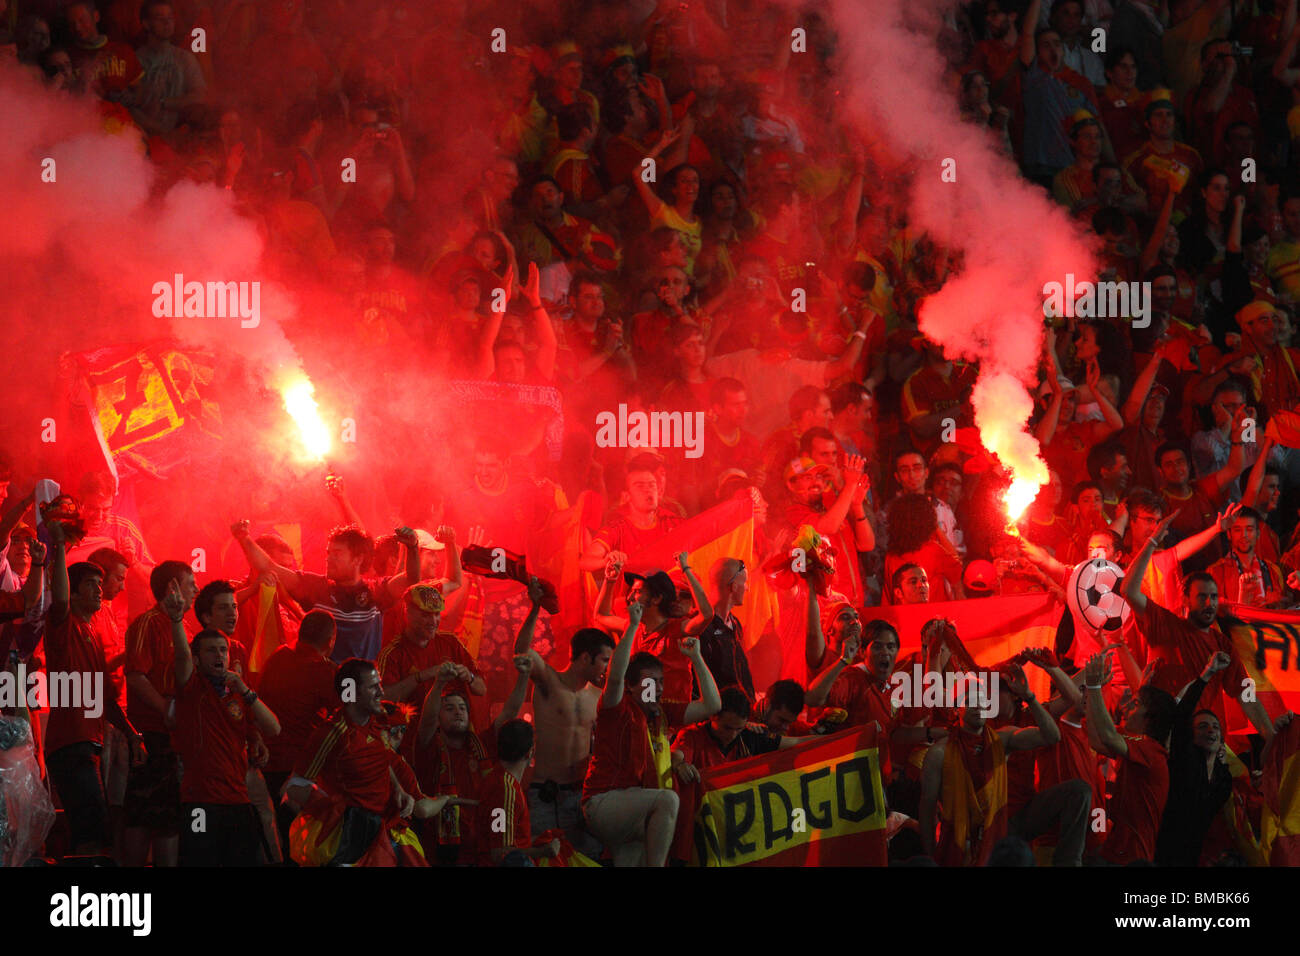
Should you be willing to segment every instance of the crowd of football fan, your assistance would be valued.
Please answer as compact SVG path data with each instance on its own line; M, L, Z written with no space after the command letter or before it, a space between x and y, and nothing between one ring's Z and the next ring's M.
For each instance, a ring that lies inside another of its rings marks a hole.
M394 354L438 375L558 392L557 405L520 401L507 418L475 424L463 462L398 500L351 501L342 477L326 481L345 523L287 540L280 520L235 524L228 574L199 584L188 561L156 561L108 473L70 474L62 511L40 522L41 476L19 449L5 465L0 643L14 669L108 674L103 716L57 707L2 718L27 720L62 821L38 854L110 856L121 864L507 864L584 857L624 865L688 862L703 770L875 721L886 736L891 856L969 865L1038 850L1057 864L1243 860L1240 838L1222 811L1249 794L1291 721L1253 700L1236 647L1216 621L1219 602L1284 609L1300 594L1300 419L1294 303L1300 300L1297 0L994 0L962 6L937 33L961 121L977 124L1100 245L1104 279L1150 283L1152 322L1050 320L1032 420L1051 478L1014 529L999 506L1008 478L973 435L970 396L978 369L949 358L917 330L917 304L961 270L961 257L911 227L899 202L911 174L836 115L836 35L824 11L748 0L564 4L496 33L499 11L449 4L215 0L79 2L0 0L0 46L58 96L94 103L111 134L136 139L166 185L187 180L224 187L265 236L267 273L324 301L351 359ZM1075 564L1097 555L1123 565L1131 620L1113 641L1066 613L1055 644L1004 663L999 712L891 705L889 675L914 663L941 672L961 665L960 634L932 621L911 658L870 608L1063 590ZM492 576L467 558L481 544L535 556L550 517L581 498L586 627L552 634L545 586ZM698 515L730 503L753 504L754 551L700 569L651 567L637 559ZM782 634L745 635L736 615L764 561L810 539L836 558L824 581L775 582ZM704 415L700 450L601 447L595 417L616 408ZM447 153L449 115L492 146L471 177ZM1255 736L1231 754L1225 696L1237 701ZM1040 703L1021 665L1044 669L1054 692ZM285 327L306 356L321 330ZM394 517L398 532L374 540L363 528ZM209 38L197 55L184 45L197 27ZM749 660L767 637L778 659Z

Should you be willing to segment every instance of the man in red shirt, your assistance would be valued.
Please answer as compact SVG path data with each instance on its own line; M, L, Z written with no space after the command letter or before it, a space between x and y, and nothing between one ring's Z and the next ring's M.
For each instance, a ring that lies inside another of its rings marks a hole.
M383 683L383 698L397 702L410 701L418 708L411 721L418 727L420 708L442 665L449 662L456 668L456 678L448 687L448 691L460 694L468 700L468 694L482 696L487 692L484 678L477 673L475 662L455 635L438 630L445 603L441 591L431 584L416 584L408 588L404 597L407 624L403 634L383 648L375 662ZM410 753L414 740L406 744L406 753Z
M182 763L180 861L182 866L254 866L262 862L262 829L253 805L249 802L247 745L255 727L265 737L277 736L280 724L273 713L229 666L229 641L222 632L205 628L189 643L180 615L169 613L174 654L176 697L174 742ZM180 588L175 582L169 585L169 608L174 607Z
M539 846L531 846L531 829L528 801L521 784L534 752L533 726L527 720L513 719L502 725L497 735L498 760L482 779L474 818L479 866L534 865L531 860L558 856L560 849L559 839L553 839Z
M625 480L626 502L616 510L606 524L597 533L590 547L578 562L583 571L599 571L604 567L607 554L619 554L619 564L628 565L628 556L646 548L668 535L680 524L681 518L663 504L664 494L656 473L656 458L648 454L638 454L627 463ZM634 563L626 570L642 572L650 569Z
M266 662L258 689L262 699L277 716L281 725L281 733L267 740L269 755L263 771L269 792L277 806L276 816L283 859L289 859L289 827L295 814L280 797L296 763L301 759L303 749L315 730L340 703L333 684L337 666L329 659L336 633L334 618L327 611L316 609L304 616L300 625L296 645L279 647Z
M182 561L168 560L157 565L150 573L149 582L156 605L132 621L127 631L125 668L128 701L127 714L143 735L149 757L144 765L130 769L123 806L126 828L124 847L125 866L145 866L152 846L154 866L176 866L180 825L180 765L169 734L175 723L170 711L175 692L170 616L163 603L172 583L177 584L183 603L182 613L188 610L198 592L192 568Z
M317 726L302 752L286 790L289 800L304 808L317 796L340 801L344 807L337 848L328 865L351 865L362 859L378 839L388 839L385 824L391 803L398 805L401 816L423 817L438 810L437 801L424 802L422 794L403 787L398 777L410 779L388 738L389 722L386 717L379 674L371 662L352 657L340 665L334 679L334 692L344 704L324 723Z
M477 800L481 784L496 754L496 736L502 726L517 716L523 703L533 662L531 655L523 654L512 658L517 675L515 684L491 726L480 735L471 723L468 699L464 692L450 688L461 679L456 665L449 661L440 665L432 686L425 697L414 750L414 767L420 784L425 792L449 798L426 833L429 842L436 840L436 859L440 865L471 864L477 859L473 813L461 814L460 807Z
M44 745L47 767L68 821L72 851L79 854L103 854L108 843L107 804L99 767L106 719L129 739L134 762L144 762L144 741L130 724L107 680L102 641L91 623L102 602L102 571L90 562L66 563L65 528L54 520L47 524L51 541L51 604L46 616L44 639L47 670L53 686L70 686L57 677L72 676L82 689L81 701L51 699ZM33 563L37 562L39 543L32 541Z
M1222 727L1229 726L1225 715L1224 694L1228 693L1240 702L1243 713L1267 740L1273 736L1273 727L1266 710L1256 698L1232 638L1221 630L1216 621L1219 601L1218 587L1213 577L1205 572L1192 573L1184 579L1182 590L1186 617L1181 618L1147 597L1142 590L1143 577L1159 540L1165 535L1173 516L1160 522L1148 538L1125 575L1123 595L1134 612L1139 632L1145 639L1148 650L1148 664L1156 664L1149 682L1172 696L1200 674L1203 662L1217 651L1227 652L1233 661L1229 668L1216 674L1205 689L1202 707L1214 712Z
M1103 655L1094 655L1085 667L1086 703L1086 726L1089 742L1099 754L1120 760L1113 795L1107 808L1108 837L1100 853L1110 863L1124 865L1137 860L1154 860L1156 836L1168 795L1169 781L1168 755L1164 745L1172 728L1177 704L1170 694L1150 684L1143 686L1138 693L1138 706L1127 718L1123 732L1116 729L1103 698ZM1153 602L1150 607L1163 611Z
M1232 603L1260 607L1290 607L1290 593L1285 574L1277 564L1257 554L1257 545L1262 524L1261 515L1254 508L1244 507L1234 517L1228 531L1231 548L1228 555L1211 565L1207 570L1215 580L1221 600Z
M923 850L943 865L983 865L997 840L1006 834L1008 823L1007 795L1008 757L1017 752L1052 746L1061 739L1058 726L1030 689L1022 673L1017 677L1003 675L1002 690L1027 703L1034 727L1001 726L995 729L984 717L978 705L967 706L952 733L928 749L923 764L919 819ZM936 822L940 822L939 837L936 842Z
M700 654L698 639L688 638L681 642L681 652L690 658L701 686L702 700L686 703L663 701L663 664L651 654L632 655L633 641L642 619L642 604L634 601L628 605L629 623L612 656L597 716L593 753L583 791L583 810L590 831L601 839L616 866L665 866L672 844L680 802L672 787L672 760L667 737L668 727L692 723L716 713L722 707L718 690Z

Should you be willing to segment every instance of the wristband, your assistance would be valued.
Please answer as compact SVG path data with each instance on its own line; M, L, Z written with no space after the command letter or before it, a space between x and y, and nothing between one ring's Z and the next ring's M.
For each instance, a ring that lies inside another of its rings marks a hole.
M258 698L258 694L254 690L250 689L243 695L244 702L249 706L251 706L257 702Z
M849 338L856 338L860 337L864 340L867 338L866 333L861 330L855 330Z
M1085 684L1085 688L1089 690L1101 690L1103 685L1097 685Z

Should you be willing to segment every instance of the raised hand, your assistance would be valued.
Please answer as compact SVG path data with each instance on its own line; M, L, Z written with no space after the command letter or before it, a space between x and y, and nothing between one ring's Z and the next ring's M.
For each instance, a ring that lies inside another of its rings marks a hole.
M536 309L541 306L540 287L540 273L535 262L529 261L528 266L528 274L527 279L521 290L526 300L532 308Z
M395 529L394 535L399 542L408 548L417 549L419 545L419 540L415 530L405 526L402 526Z
M1024 653L1024 659L1042 668L1059 667L1059 662L1053 650L1045 647L1034 647L1026 649Z
M626 608L628 615L630 625L638 625L642 619L644 611L644 606L638 601L632 601L627 604Z
M1089 686L1094 687L1101 685L1103 676L1104 666L1104 659L1102 654L1096 654L1089 658L1084 669L1084 676L1085 684Z
M439 525L434 534L435 540L447 546L454 546L456 533L454 527L450 525Z
M1221 531L1226 531L1236 516L1243 506L1240 502L1231 502L1218 516L1217 523Z
M1011 666L1002 679L1009 692L1017 698L1022 699L1030 695L1028 680L1023 670L1017 666Z
M527 588L527 595L530 601L531 605L535 608L540 606L544 597L545 592L536 576L531 576Z
M1204 670L1204 674L1209 676L1227 669L1231 663L1231 659L1230 655L1223 651L1216 651L1209 657Z
M699 659L700 654L700 643L698 638L692 637L685 637L679 643L679 649L682 654L693 660Z
M250 521L247 519L242 519L231 525L231 533L234 538L241 541L249 537L250 531Z
M180 622L183 618L187 607L178 582L174 579L169 582L167 591L162 600L163 610L173 622Z

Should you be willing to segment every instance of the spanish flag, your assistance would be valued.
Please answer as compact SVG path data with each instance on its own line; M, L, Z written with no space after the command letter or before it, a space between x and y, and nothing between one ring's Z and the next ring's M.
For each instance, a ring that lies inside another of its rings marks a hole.
M936 854L937 861L943 866L984 865L994 845L1007 832L1007 763L1000 735L986 723L980 735L973 735L954 727L946 739L939 809L941 835Z
M1265 765L1261 786L1264 803L1261 814L1261 849L1271 866L1300 866L1300 756L1296 755L1300 747L1300 720L1293 720L1275 736L1269 757Z
M757 569L760 556L755 549L755 530L752 500L729 500L686 521L650 547L628 554L629 566L658 568L670 572L677 567L676 554L686 550L700 580L709 589L708 570L719 557L741 558L751 570L744 604L734 612L743 625L747 647L752 647L777 612L775 595ZM585 491L572 508L556 512L545 528L538 554L551 556L538 561L537 574L555 583L561 609L551 625L557 634L569 634L586 624L597 590L596 578L579 570L577 562L586 544L585 529L599 526L599 498ZM568 664L568 645L558 638L554 658Z

